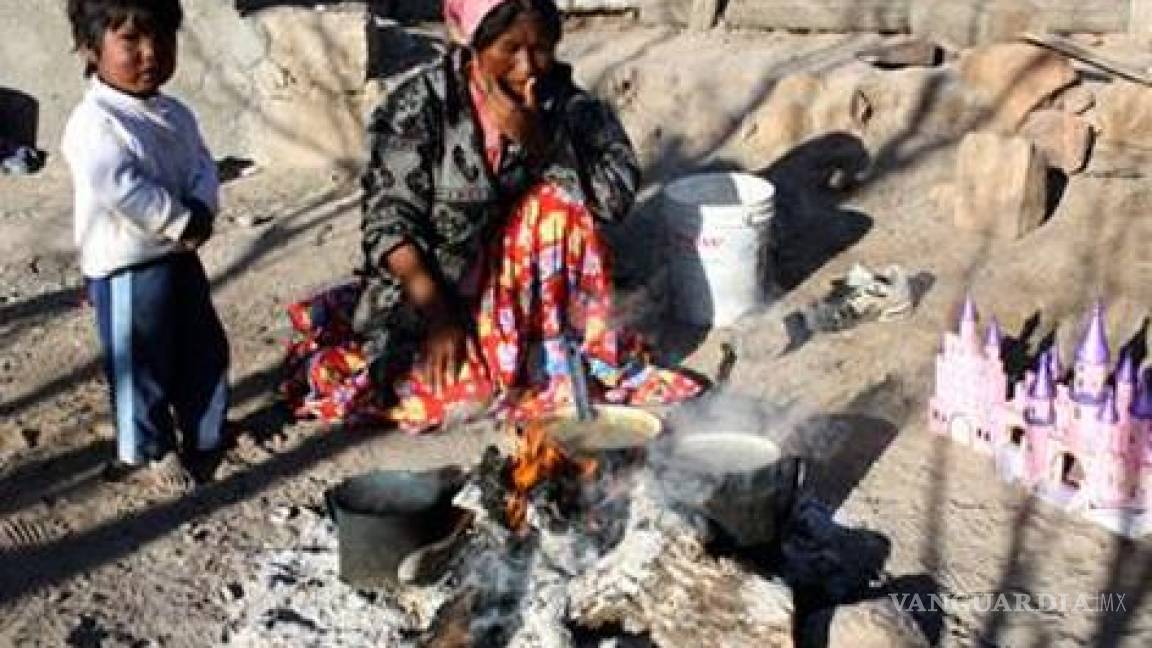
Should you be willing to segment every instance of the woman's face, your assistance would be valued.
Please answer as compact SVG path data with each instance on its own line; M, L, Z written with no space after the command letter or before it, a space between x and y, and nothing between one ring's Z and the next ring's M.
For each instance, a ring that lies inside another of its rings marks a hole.
M476 59L481 71L501 84L506 91L522 102L525 98L525 89L529 80L542 78L553 66L556 43L547 34L539 15L534 12L527 12L519 15L511 25L494 41L476 53Z

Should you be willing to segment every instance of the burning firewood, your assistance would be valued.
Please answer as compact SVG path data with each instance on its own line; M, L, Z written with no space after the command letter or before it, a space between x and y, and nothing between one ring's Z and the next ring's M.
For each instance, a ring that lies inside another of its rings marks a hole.
M535 490L543 485L551 486L556 492L553 497L563 506L572 495L564 490L579 489L579 482L590 479L596 474L598 464L595 459L574 457L569 455L556 440L549 436L546 426L540 421L533 421L521 426L514 427L519 443L517 453L508 462L506 468L507 482L511 486L504 510L504 518L509 528L522 537L527 531L527 510L529 501Z

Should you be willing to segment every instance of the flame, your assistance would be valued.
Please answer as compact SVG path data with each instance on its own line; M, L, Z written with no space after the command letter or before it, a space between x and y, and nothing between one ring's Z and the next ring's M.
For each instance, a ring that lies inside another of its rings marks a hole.
M527 423L523 428L515 427L515 431L520 441L517 453L512 459L510 474L511 492L506 505L506 515L509 527L521 535L526 531L526 519L528 499L533 488L546 480L572 475L582 479L591 479L595 474L599 464L595 459L570 457L555 440L549 437L545 423L538 420Z

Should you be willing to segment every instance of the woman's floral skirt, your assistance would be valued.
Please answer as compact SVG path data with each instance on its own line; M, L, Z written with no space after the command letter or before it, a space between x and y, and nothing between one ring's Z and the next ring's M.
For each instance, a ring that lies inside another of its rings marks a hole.
M579 354L593 401L647 405L677 402L698 395L702 385L682 373L653 365L639 337L616 326L607 251L588 209L552 184L542 184L527 194L516 207L480 269L478 296L472 300L475 332L457 379L438 393L431 388L420 360L388 385L373 385L366 356L349 323L361 288L357 282L343 284L291 305L288 309L297 337L290 346L287 364L289 375L281 390L298 416L355 423L392 422L409 431L420 431L487 412L524 420L572 403L569 354Z

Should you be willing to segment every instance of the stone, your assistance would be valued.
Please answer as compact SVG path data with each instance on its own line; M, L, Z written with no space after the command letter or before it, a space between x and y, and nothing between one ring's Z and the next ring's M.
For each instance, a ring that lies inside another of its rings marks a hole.
M1095 116L1100 129L1099 137L1103 141L1141 148L1152 148L1152 88L1128 82L1117 80L1101 90L1097 97Z
M638 17L641 22L648 24L664 25L668 24L677 25L688 25L692 19L695 0L640 0L638 4Z
M954 223L960 229L985 233L999 240L1013 240L1024 236L1042 223L1045 215L1047 192L1046 166L1042 154L1023 136L1006 136L982 132L965 135L957 154L955 185L957 194L954 213Z
M821 78L805 73L789 75L779 80L766 101L753 113L745 125L742 137L744 146L755 154L756 164L771 163L808 138L817 135L836 132L860 133L875 115L876 111L870 99L861 89L861 71L871 72L870 68L861 64L856 68Z
M834 648L926 648L931 645L910 615L902 610L890 598L884 597L817 611L810 616L802 629L803 645L816 645Z
M871 101L861 89L862 76L859 69L848 68L837 73L830 74L822 79L821 87L813 99L809 99L810 125L811 134L818 134L834 132L861 132L876 113ZM863 67L868 74L874 72Z
M783 155L803 140L810 132L811 118L810 109L823 89L823 82L812 74L799 73L786 76L777 81L768 97L752 115L745 125L742 138L744 146L754 152L758 163L769 163Z
M265 102L263 111L253 122L253 131L263 135L254 142L252 157L264 166L321 169L360 165L364 157L363 135L365 127L360 99L357 95L318 93L307 95L290 95Z
M731 26L749 29L785 29L832 32L906 32L908 28L908 15L906 1L880 0L729 0L725 3L724 21Z
M1067 174L1075 174L1082 170L1087 162L1093 139L1092 127L1083 119L1074 114L1054 109L1040 109L1030 114L1020 132L1031 141L1042 153L1050 166L1057 168Z
M1018 128L1029 112L1064 88L1076 82L1078 74L1066 57L1045 48L1023 43L1013 43L984 46L970 51L961 59L960 73L964 83L972 89L983 103L988 113L982 128L1008 133Z
M705 31L711 29L715 24L720 12L720 0L694 0L691 9L688 25L689 28L696 31Z
M306 93L315 88L334 93L359 92L364 82L364 65L367 55L367 35L364 15L358 12L319 12L308 9L282 8L258 13L254 16L268 36L268 58L276 65L284 69L294 92Z
M874 66L887 69L915 66L931 66L939 64L943 58L943 51L937 44L929 40L922 38L913 37L861 51L857 56L858 59Z
M1084 114L1095 106L1096 100L1094 93L1087 88L1081 85L1075 85L1065 89L1055 97L1055 106L1067 112L1075 114Z
M769 164L782 156L806 138L809 128L809 115L806 107L795 102L768 102L765 106L752 115L752 119L746 127L742 145L754 152L757 163Z
M925 38L955 50L959 50L973 46L1010 41L1021 33L1037 27L1035 17L1039 14L1033 4L1025 0L992 0L988 2L942 2L938 0L912 0L909 9L910 28L913 35Z
M820 78L810 73L795 73L781 78L772 89L770 96L770 101L785 102L794 102L809 105L823 88L823 84Z

